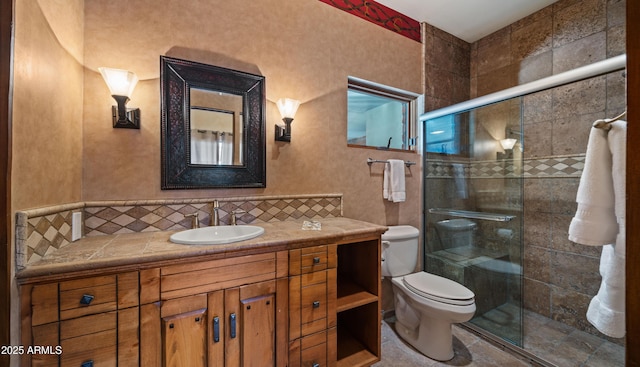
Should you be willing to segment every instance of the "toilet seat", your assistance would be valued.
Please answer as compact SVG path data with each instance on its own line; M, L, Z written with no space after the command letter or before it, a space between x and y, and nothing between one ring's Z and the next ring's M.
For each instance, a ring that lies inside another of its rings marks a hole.
M435 301L453 305L469 305L473 304L475 295L472 291L460 284L449 279L425 272L418 272L403 277L403 283L409 290L418 295Z

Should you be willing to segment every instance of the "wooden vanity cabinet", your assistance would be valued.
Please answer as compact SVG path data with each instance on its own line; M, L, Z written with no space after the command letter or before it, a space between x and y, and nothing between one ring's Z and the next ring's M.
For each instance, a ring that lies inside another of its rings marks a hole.
M146 302L141 307L141 366L185 367L208 366L222 367L279 366L286 365L287 352L286 343L288 301L287 296L287 252L279 252L200 262L189 264L168 266L143 272L140 279L148 285L142 287Z
M129 366L136 365L138 358L138 272L130 272L116 275L91 277L44 284L30 284L21 287L22 297L22 334L23 346L27 349L22 357L22 364L26 366L80 366L84 367L103 366Z
M60 275L64 279L49 283L35 279L24 280L21 286L22 345L49 347L48 353L22 354L21 366L65 366L81 367L116 366L171 367L175 366L244 367L286 366L293 367L346 367L369 366L380 360L381 287L380 282L380 236L364 235L346 241L273 252L207 260L183 260L176 263L166 262L134 271L116 272L98 276L79 273Z

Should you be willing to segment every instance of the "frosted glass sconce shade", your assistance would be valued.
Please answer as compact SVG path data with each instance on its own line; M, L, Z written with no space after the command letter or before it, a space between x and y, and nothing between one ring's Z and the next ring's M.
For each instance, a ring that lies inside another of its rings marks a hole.
M300 104L300 101L288 98L282 98L277 101L277 105L282 118L289 118L294 119L295 115Z
M500 143L503 149L506 150L512 150L515 145L517 141L517 139L509 138L508 139L504 139L500 140Z
M291 123L300 104L300 101L288 98L280 98L276 103L278 109L285 124L285 129L276 124L275 127L275 140L278 141L291 142Z
M138 81L138 78L135 73L126 70L101 67L98 69L102 75L112 95L117 95L130 97Z
M138 77L132 72L125 70L101 67L98 68L110 91L112 96L117 101L117 107L112 105L113 128L127 128L140 129L140 109L127 109L126 105L138 81Z

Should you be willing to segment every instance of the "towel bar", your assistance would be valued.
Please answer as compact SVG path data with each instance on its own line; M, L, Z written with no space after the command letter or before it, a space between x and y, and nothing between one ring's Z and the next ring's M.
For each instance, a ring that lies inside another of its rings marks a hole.
M367 163L370 167L373 163L388 163L388 161L386 160L375 160L371 158L369 158L367 159ZM416 162L409 161L405 161L404 163L406 167L409 167L416 164Z

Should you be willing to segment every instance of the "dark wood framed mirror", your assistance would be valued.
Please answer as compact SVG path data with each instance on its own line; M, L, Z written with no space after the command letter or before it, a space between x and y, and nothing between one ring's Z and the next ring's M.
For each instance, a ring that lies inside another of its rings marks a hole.
M265 97L265 77L202 63L161 56L161 165L161 189L178 189L266 187Z

